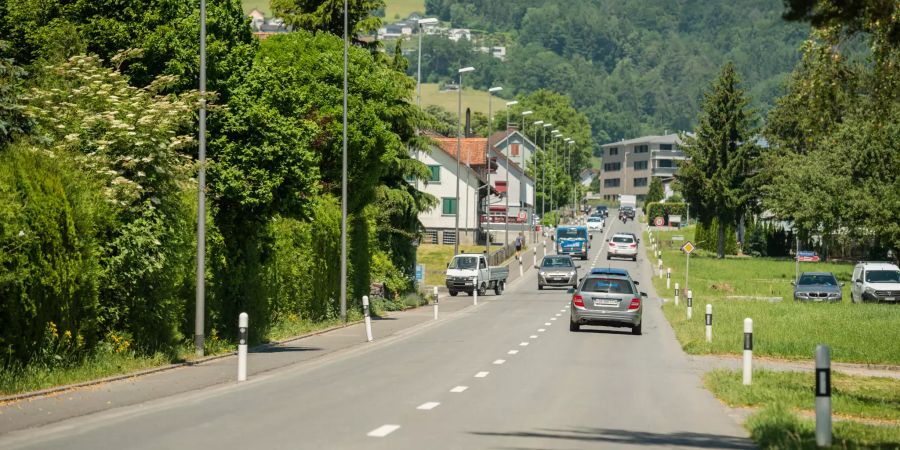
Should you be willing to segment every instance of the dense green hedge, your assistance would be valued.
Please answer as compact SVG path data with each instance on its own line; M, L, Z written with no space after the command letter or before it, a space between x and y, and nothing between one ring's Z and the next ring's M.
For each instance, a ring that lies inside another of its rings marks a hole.
M648 222L652 224L656 217L663 217L666 222L668 226L668 217L671 215L681 215L682 221L686 221L687 218L686 213L686 203L664 203L654 202L652 203L648 203L645 207L646 214L648 218Z
M699 248L715 253L718 249L718 238L719 224L717 219L713 219L712 224L706 225L698 222L695 232L695 240L693 243ZM732 225L728 225L725 230L725 254L736 255L738 248L735 227Z

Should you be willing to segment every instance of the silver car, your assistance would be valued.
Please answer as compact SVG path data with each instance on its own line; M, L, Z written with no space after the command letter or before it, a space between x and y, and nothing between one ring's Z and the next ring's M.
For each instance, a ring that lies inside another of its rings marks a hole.
M839 283L832 272L804 272L800 276L797 282L791 282L794 286L794 301L841 302L842 298L842 289L843 283Z
M617 327L630 327L633 334L638 335L642 334L642 313L645 294L637 290L637 283L628 276L606 274L602 275L589 275L583 279L578 289L573 290L570 311L570 331L579 331L582 325L593 325Z
M543 258L540 265L534 266L538 271L538 289L541 290L546 286L550 286L577 287L578 279L578 267L570 255L548 255Z

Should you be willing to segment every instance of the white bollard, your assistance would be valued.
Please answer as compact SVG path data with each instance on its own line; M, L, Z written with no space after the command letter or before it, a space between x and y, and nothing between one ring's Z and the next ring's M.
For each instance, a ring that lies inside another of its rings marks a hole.
M473 289L472 293L473 295L473 305L477 306L478 302L478 280L477 275L475 278L474 276Z
M523 265L524 265L522 260L520 258L519 273L519 277L522 278L523 276Z
M433 289L433 306L434 320L438 320L439 314L439 299L438 288L436 285Z
M671 284L671 268L667 268L666 271L666 288L669 289Z
M745 318L744 323L744 340L743 363L743 385L750 385L752 380L752 370L751 363L752 365L753 331L752 318Z
M706 321L706 341L711 344L712 340L712 304L706 304L706 313L705 317Z
M690 290L687 290L687 318L690 320L692 317L692 301L693 299L692 294L692 290L688 289Z
M369 299L367 295L362 297L363 304L365 325L367 338L367 342L371 342L373 339L371 324L370 310Z
M238 357L238 382L245 381L247 377L247 365L248 343L248 336L249 332L248 327L249 318L247 313L239 313L239 334Z
M830 349L827 345L816 345L816 396L815 400L816 418L816 444L820 447L832 446L831 387L830 354Z
M680 295L679 283L676 282L675 285L674 302L677 307L679 304L679 293Z
M663 267L662 260L660 259L658 259L658 274L660 279L664 278L663 277Z

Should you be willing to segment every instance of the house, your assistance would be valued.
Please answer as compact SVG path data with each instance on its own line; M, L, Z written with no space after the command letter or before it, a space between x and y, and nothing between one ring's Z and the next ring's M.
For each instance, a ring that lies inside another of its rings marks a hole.
M598 170L590 168L585 168L579 175L579 180L581 185L586 187L590 186L594 178L599 172Z
M448 32L448 39L455 42L459 41L461 39L471 40L471 29L450 29Z
M265 22L265 16L262 12L257 9L253 9L248 15L250 19L252 28L258 31L259 27Z
M495 58L499 59L502 61L506 60L506 46L493 46L491 47L478 47L476 50L482 53L489 54Z
M600 176L600 192L604 200L616 200L620 194L636 195L638 201L642 201L649 189L650 180L655 176L661 180L668 196L672 191L670 185L674 180L679 162L686 160L687 156L679 147L681 140L678 133L658 136L648 136L602 145L602 166Z

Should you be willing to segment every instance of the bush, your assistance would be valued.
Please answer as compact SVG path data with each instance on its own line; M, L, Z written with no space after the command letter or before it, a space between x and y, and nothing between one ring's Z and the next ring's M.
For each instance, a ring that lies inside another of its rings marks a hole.
M669 215L679 215L682 217L682 221L686 221L687 217L686 215L687 207L685 203L662 203L655 202L651 203L648 203L645 207L646 214L650 223L657 217L663 217L667 226L669 223Z
M718 250L718 234L719 226L718 219L714 219L708 226L698 222L695 232L695 240L694 244L699 248L716 254ZM735 228L733 225L727 225L725 232L725 255L736 255L738 250Z

